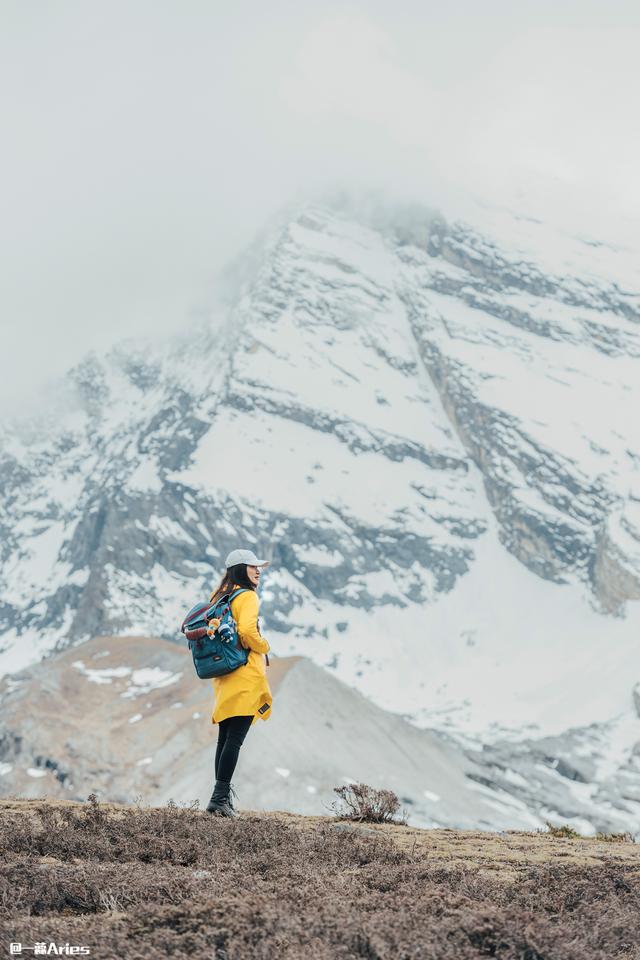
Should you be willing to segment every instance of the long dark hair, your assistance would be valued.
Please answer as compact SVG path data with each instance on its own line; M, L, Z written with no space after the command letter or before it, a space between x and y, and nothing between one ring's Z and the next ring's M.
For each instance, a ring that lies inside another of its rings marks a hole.
M243 563L239 563L226 569L225 573L220 582L211 595L210 602L213 602L220 597L232 592L235 585L254 590L256 589L255 585L249 580L247 573L247 564Z

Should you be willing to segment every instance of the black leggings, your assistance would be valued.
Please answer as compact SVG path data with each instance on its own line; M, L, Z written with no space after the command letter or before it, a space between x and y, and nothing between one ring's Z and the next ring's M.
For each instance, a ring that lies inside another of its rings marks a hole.
M215 757L215 774L216 780L231 781L237 762L240 749L253 720L253 715L248 716L234 716L218 722L219 729Z

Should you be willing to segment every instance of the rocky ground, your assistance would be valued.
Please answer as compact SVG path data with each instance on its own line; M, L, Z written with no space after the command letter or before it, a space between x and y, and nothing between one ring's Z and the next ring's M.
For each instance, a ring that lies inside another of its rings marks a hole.
M29 947L37 943L84 946L98 959L212 956L218 960L336 958L469 960L489 956L512 960L636 960L640 935L640 861L635 844L615 839L582 839L537 832L484 833L453 830L423 830L396 824L353 824L333 818L244 811L236 821L213 818L192 806L155 808L88 802L6 799L0 802L0 897L3 939Z

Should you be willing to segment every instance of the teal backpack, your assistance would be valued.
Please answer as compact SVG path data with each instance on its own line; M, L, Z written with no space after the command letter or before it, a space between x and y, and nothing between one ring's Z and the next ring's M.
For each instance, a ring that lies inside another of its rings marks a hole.
M186 637L193 659L196 672L199 678L206 679L225 676L248 662L249 651L241 645L236 624L231 612L231 601L241 593L246 592L247 588L241 588L230 594L223 595L213 603L209 602L196 604L187 614L181 626L181 631ZM208 622L214 619L220 619L220 623L213 636L208 635Z

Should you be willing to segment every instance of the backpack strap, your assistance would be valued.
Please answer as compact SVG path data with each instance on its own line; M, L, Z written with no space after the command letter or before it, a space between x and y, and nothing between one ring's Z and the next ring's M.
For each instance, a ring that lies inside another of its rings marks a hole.
M239 588L238 590L233 592L228 598L229 608L231 608L231 604L232 600L242 593L249 592L249 588ZM248 649L243 647L239 634L238 635L238 642L239 648Z
M244 592L248 592L250 588L241 588L236 591L231 594L230 594L228 599L229 603L230 604L233 599L234 599L240 594Z
M230 594L223 594L216 598L215 601L210 601L209 607L213 606L217 606L223 602L223 601L230 605L231 601L237 596L241 593L246 591L250 588L241 588Z

